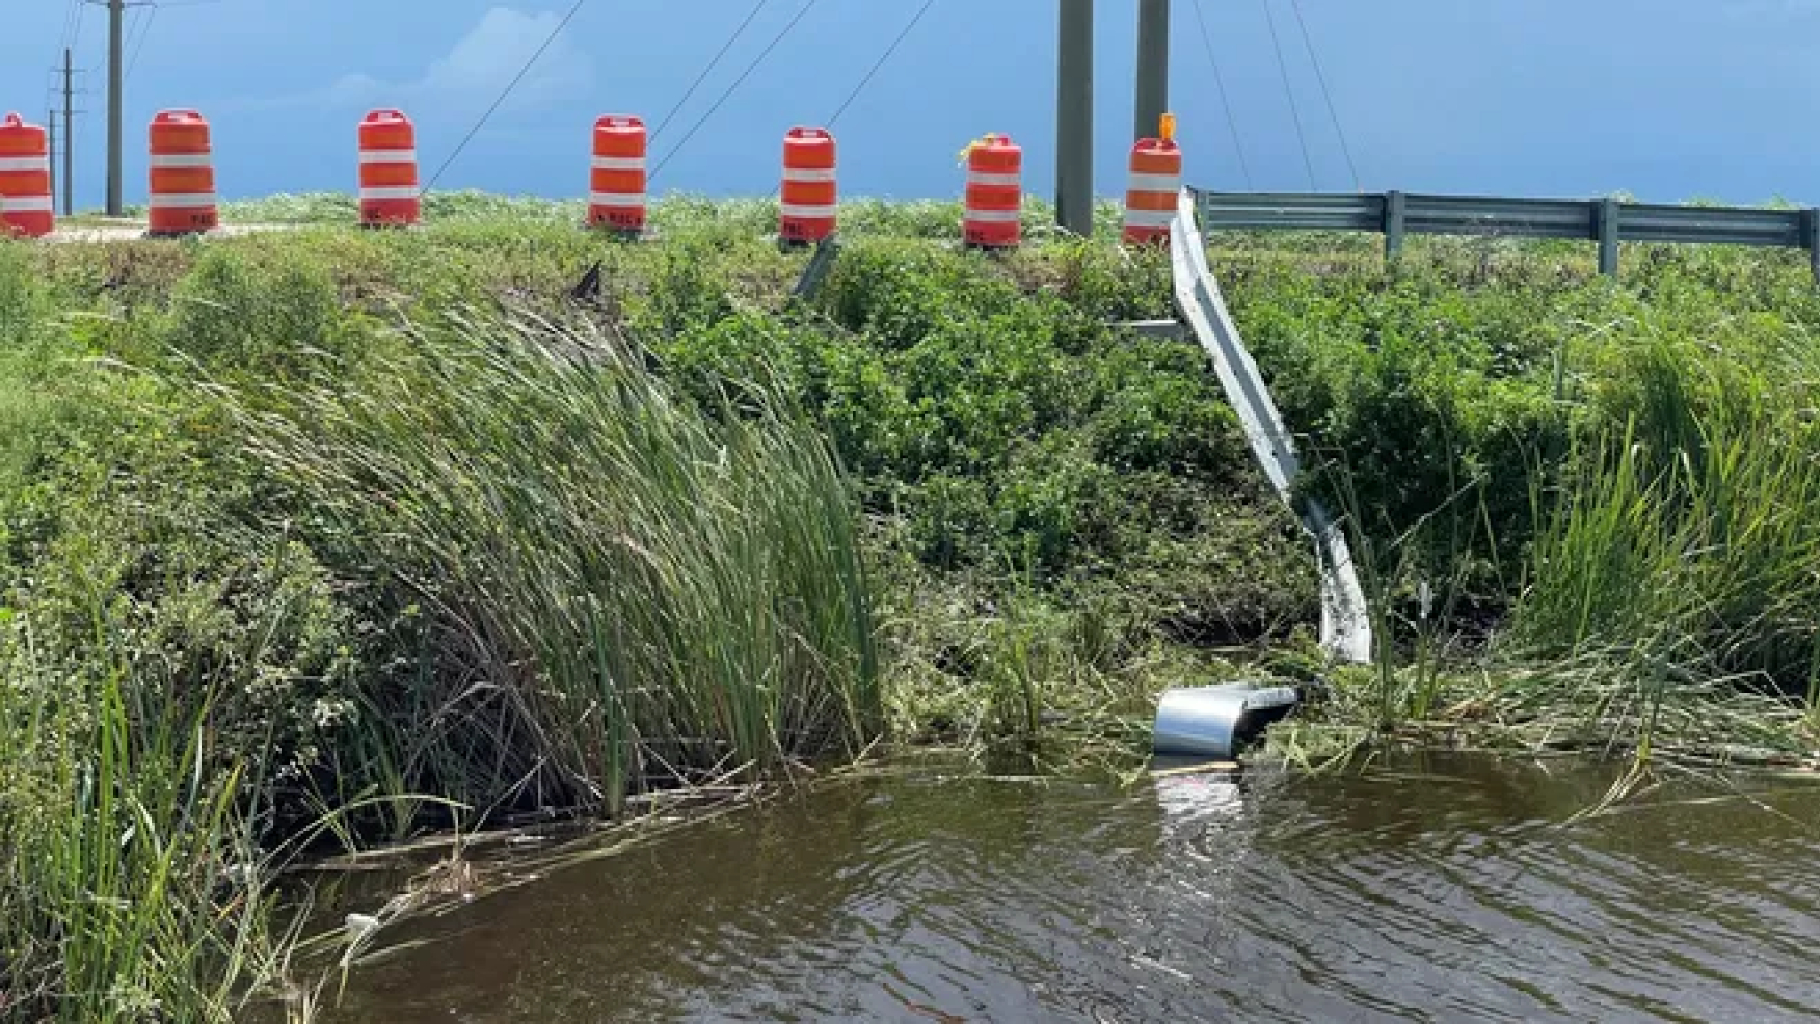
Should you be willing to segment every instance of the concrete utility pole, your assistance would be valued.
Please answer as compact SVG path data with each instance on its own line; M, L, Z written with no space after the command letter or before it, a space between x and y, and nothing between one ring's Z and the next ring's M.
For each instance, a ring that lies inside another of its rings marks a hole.
M1060 0L1060 23L1058 57L1057 116L1056 209L1058 226L1076 235L1091 236L1093 229L1094 69L1094 0Z
M124 28L126 0L107 0L109 11L109 63L107 215L117 217L123 215L123 145Z
M67 47L64 51L63 74L63 120L62 143L63 172L61 176L64 216L74 215L74 177L73 142L74 138L73 123L74 112L73 105L73 62L71 50Z
M48 162L50 166L51 184L51 193L54 198L57 194L60 175L56 168L56 160L58 151L58 133L56 113L54 109L47 112L48 148Z
M1170 0L1139 0L1139 12L1134 140L1157 137L1161 117L1169 108L1170 6Z

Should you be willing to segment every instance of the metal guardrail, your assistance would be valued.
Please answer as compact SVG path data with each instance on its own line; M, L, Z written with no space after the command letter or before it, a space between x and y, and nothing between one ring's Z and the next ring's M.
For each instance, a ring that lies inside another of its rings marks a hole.
M1303 471L1293 439L1250 351L1245 346L1208 264L1205 246L1195 243L1205 233L1197 223L1197 200L1184 188L1171 224L1170 247L1176 304L1188 330L1207 353L1264 474L1285 504L1303 520L1304 528L1314 540L1321 577L1321 645L1337 656L1355 663L1371 663L1374 647L1368 606L1342 528L1312 495L1297 499L1297 481Z
M1682 206L1620 202L1615 200L1570 200L1443 196L1393 192L1383 194L1239 193L1194 190L1203 231L1281 230L1378 232L1384 234L1387 256L1398 256L1407 234L1486 235L1534 239L1585 239L1600 243L1600 270L1607 275L1616 275L1620 242L1722 244L1804 249L1809 252L1816 279L1820 282L1820 210Z

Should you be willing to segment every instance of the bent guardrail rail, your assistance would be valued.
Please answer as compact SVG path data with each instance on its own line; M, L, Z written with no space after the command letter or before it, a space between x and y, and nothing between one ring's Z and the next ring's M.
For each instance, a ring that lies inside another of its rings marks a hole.
M1368 607L1342 530L1317 500L1296 501L1292 493L1301 468L1290 434L1232 320L1206 260L1205 247L1196 216L1196 197L1190 189L1182 190L1170 240L1177 304L1189 328L1209 355L1230 402L1237 413L1256 457L1279 497L1298 515L1315 543L1321 578L1321 644L1334 656L1359 664L1371 661L1372 640Z

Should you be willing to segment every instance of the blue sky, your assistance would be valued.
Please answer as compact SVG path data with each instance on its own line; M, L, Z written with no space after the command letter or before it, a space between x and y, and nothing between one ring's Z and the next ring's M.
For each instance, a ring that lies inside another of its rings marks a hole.
M1319 190L1355 188L1294 15L1299 2L1364 189L1577 196L1624 190L1649 200L1820 201L1820 135L1813 110L1820 93L1820 0L1199 0L1231 102L1249 178L1235 151L1192 0L1176 0L1172 87L1192 183L1209 188L1299 190L1311 187L1265 12L1273 12ZM159 107L196 107L215 123L220 189L229 197L352 188L354 124L372 106L402 106L417 120L426 174L438 166L568 8L566 0L174 0L161 10L131 15L137 56L127 89L128 201L144 196L143 126ZM953 196L960 185L955 155L970 137L1006 131L1027 147L1027 189L1046 196L1052 188L1055 0L936 0L931 12L838 123L844 193L902 197ZM439 185L561 197L585 192L588 129L596 113L641 113L655 126L749 11L754 0L592 0L444 176ZM780 135L793 124L822 124L922 3L918 0L773 0L652 150L661 159L806 2L814 4L801 23L662 170L652 189L728 194L770 193L776 179ZM43 119L52 66L71 0L6 0L0 31L0 107ZM1131 127L1135 0L1099 0L1097 192L1118 194ZM78 130L78 206L101 202L106 14L92 6L82 16L76 63L86 69Z

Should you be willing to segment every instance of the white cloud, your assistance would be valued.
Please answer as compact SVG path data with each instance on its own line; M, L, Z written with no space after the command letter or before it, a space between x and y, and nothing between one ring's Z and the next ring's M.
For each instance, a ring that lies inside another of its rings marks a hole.
M503 90L560 26L560 17L555 11L529 15L510 7L493 7L448 55L435 62L415 88L436 96L475 96L490 100ZM592 62L564 37L557 37L514 91L514 97L526 103L545 102L591 85Z
M336 106L357 104L383 93L390 87L384 83L368 75L357 73L344 76L314 98Z
M347 73L326 87L303 94L252 102L251 106L399 107L424 116L468 116L491 104L528 63L562 22L557 12L529 13L507 5L490 8L472 29L414 80L393 83L362 72ZM518 84L501 110L533 110L589 90L593 82L593 61L564 34L553 40Z

